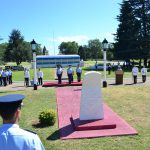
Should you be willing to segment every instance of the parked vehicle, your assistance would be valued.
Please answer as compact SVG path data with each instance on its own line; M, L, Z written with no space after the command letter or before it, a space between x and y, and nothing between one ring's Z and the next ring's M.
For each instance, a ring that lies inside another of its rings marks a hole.
M103 70L104 69L104 65L102 64L98 64L97 66L97 70ZM89 69L94 70L96 70L95 64L94 66L90 66ZM106 69L108 69L108 64L106 64Z
M10 69L14 71L23 71L24 69L24 67L22 66L5 66L6 71L7 70Z

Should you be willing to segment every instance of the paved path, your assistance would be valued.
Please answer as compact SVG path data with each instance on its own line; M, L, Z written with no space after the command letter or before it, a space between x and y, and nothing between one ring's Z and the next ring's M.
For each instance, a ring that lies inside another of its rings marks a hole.
M22 81L13 81L15 82L11 85L5 86L7 87L0 86L0 93L6 91L11 91L24 90L29 89L33 90L33 87L29 86L31 87L26 87L24 86L24 82ZM137 86L150 85L150 77L148 77L146 82L144 83L142 83L142 79L140 78L138 78L137 84L133 84L133 79L131 78L124 78L123 84L121 86ZM115 79L113 78L109 78L108 80L107 78L107 82L108 86L120 86L118 85L115 84ZM43 87L43 89L46 87L38 86L38 89L42 89ZM54 80L52 80L56 82L58 81ZM45 88L49 88L51 87L47 87Z

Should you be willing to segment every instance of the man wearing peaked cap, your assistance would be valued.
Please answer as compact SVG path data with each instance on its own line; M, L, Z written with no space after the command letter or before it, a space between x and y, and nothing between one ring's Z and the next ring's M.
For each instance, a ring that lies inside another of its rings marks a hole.
M0 126L0 150L2 147L2 150L26 150L30 149L39 150L44 150L44 147L39 138L38 135L22 129L20 128L19 127L18 123L20 119L21 115L21 111L22 101L25 97L24 95L18 94L12 94L10 95L0 96L0 116L2 117L3 121L3 125Z

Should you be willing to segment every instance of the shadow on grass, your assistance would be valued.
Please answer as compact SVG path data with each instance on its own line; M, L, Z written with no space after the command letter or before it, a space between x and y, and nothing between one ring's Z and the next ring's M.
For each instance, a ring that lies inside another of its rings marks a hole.
M56 140L60 139L59 130L57 130L48 137L47 136L47 140Z
M53 126L51 125L44 125L38 122L39 123L36 123L32 124L32 127L37 128L43 128Z
M129 83L124 85L135 85L138 84L136 85L143 84L143 82L142 82L137 82L136 84L134 83Z
M11 90L13 91L0 91L0 93L7 93L8 94L16 92L17 91ZM24 91L22 90L16 90L19 91Z
M107 84L110 85L114 85L115 86L120 85L122 84L111 83L113 84Z

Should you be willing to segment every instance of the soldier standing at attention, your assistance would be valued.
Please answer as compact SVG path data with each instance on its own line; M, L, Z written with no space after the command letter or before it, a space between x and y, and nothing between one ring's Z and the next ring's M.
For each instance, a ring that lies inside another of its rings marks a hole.
M62 82L62 76L63 70L61 66L62 65L57 65L56 73L58 80L58 84L61 84Z
M144 65L141 70L142 76L142 81L145 82L146 81L147 69L147 67L146 69Z
M8 80L9 84L12 84L12 73L11 69L9 69L8 74Z
M30 74L28 69L25 68L24 74L25 84L27 88L29 85Z
M132 69L132 73L134 82L135 85L137 82L137 80L138 70L139 72L138 67L134 66Z
M12 94L10 95L0 96L0 116L1 116L3 121L3 125L0 126L0 145L2 149L3 150L44 150L44 147L39 138L38 135L30 131L24 130L20 128L18 124L21 116L21 107L22 101L25 97L24 95L18 94Z
M43 85L43 73L39 68L39 71L37 73L38 79L38 83L39 85Z
M0 69L0 86L2 86L3 82L2 77L2 73L3 71L1 67Z
M2 75L3 85L6 86L7 84L7 76L5 68L2 73Z
M76 70L77 77L77 81L80 82L81 80L82 69L78 63Z
M67 70L67 72L69 84L71 84L72 81L73 83L73 77L74 71L71 66L70 64L69 67Z

